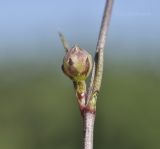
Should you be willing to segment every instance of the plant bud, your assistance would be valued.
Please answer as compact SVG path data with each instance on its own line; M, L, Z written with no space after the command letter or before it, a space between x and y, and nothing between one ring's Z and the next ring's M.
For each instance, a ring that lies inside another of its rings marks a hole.
M63 72L71 79L76 82L86 80L86 79L89 75L92 68L92 58L90 54L86 51L75 45L71 49L67 51L66 55L64 57L62 67Z

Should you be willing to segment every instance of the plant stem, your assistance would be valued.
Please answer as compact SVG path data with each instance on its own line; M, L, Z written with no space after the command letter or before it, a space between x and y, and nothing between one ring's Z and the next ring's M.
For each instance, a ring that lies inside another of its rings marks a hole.
M88 93L87 101L90 100L91 96L96 92L98 93L100 89L101 85L102 78L103 74L103 69L104 53L104 49L106 41L106 37L108 30L110 20L111 16L112 9L113 3L114 0L106 0L105 7L102 20L100 29L99 36L96 49L95 57L93 67L92 74L91 78L90 85Z
M93 130L94 126L95 118L95 114L93 113L87 112L85 113L84 114L83 120L84 122L84 143L83 148L86 149L93 149L93 134L94 128Z
M84 81L77 82L73 81L74 87L76 94L77 99L80 110L80 111L82 115L82 117L84 112L86 101L85 102L86 99L86 82Z
M106 0L105 7L101 24L98 41L97 44L94 62L91 79L89 88L86 101L87 102L86 107L86 111L84 111L84 148L82 149L93 149L93 140L94 124L96 112L96 102L99 91L100 90L103 73L103 69L104 53L104 49L106 40L106 36L108 31L108 28L110 20L112 9L113 4L113 0Z
M101 85L103 73L104 49L106 40L106 36L108 31L108 28L110 20L112 10L113 2L115 0L106 0L105 7L102 20L100 29L99 36L96 49L94 61L91 78L90 83L90 84L87 94L86 91L86 86L85 81L81 82L73 81L74 86L80 109L83 119L84 139L83 137L84 142L83 149L93 149L93 141L94 125L96 114L96 104L97 98ZM65 39L65 38L62 33L59 33L60 38L65 50L66 50L66 54L69 50L69 47L67 42Z

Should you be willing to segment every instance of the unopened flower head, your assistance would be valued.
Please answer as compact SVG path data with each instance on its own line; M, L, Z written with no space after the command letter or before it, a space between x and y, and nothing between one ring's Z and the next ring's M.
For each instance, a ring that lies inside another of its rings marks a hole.
M86 50L82 49L76 45L71 48L71 49L67 51L66 55L64 57L62 67L63 72L71 79L76 82L86 80L86 79L89 75L92 68L92 58L91 56Z

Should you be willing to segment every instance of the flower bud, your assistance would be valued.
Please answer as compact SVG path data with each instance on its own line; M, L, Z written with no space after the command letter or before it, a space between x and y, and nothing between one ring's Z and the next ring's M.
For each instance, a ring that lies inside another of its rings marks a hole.
M67 51L66 55L64 57L62 67L63 72L71 79L76 82L85 80L89 75L92 67L92 58L90 54L86 51L75 45L71 49Z

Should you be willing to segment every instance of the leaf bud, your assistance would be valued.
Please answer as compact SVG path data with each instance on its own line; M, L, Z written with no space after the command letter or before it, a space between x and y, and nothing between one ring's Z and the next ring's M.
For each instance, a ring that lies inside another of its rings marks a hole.
M86 79L89 75L92 68L92 58L90 54L85 50L76 45L74 46L66 52L66 53L63 60L62 69L65 74L66 75L72 80L76 82L82 81L86 80Z

